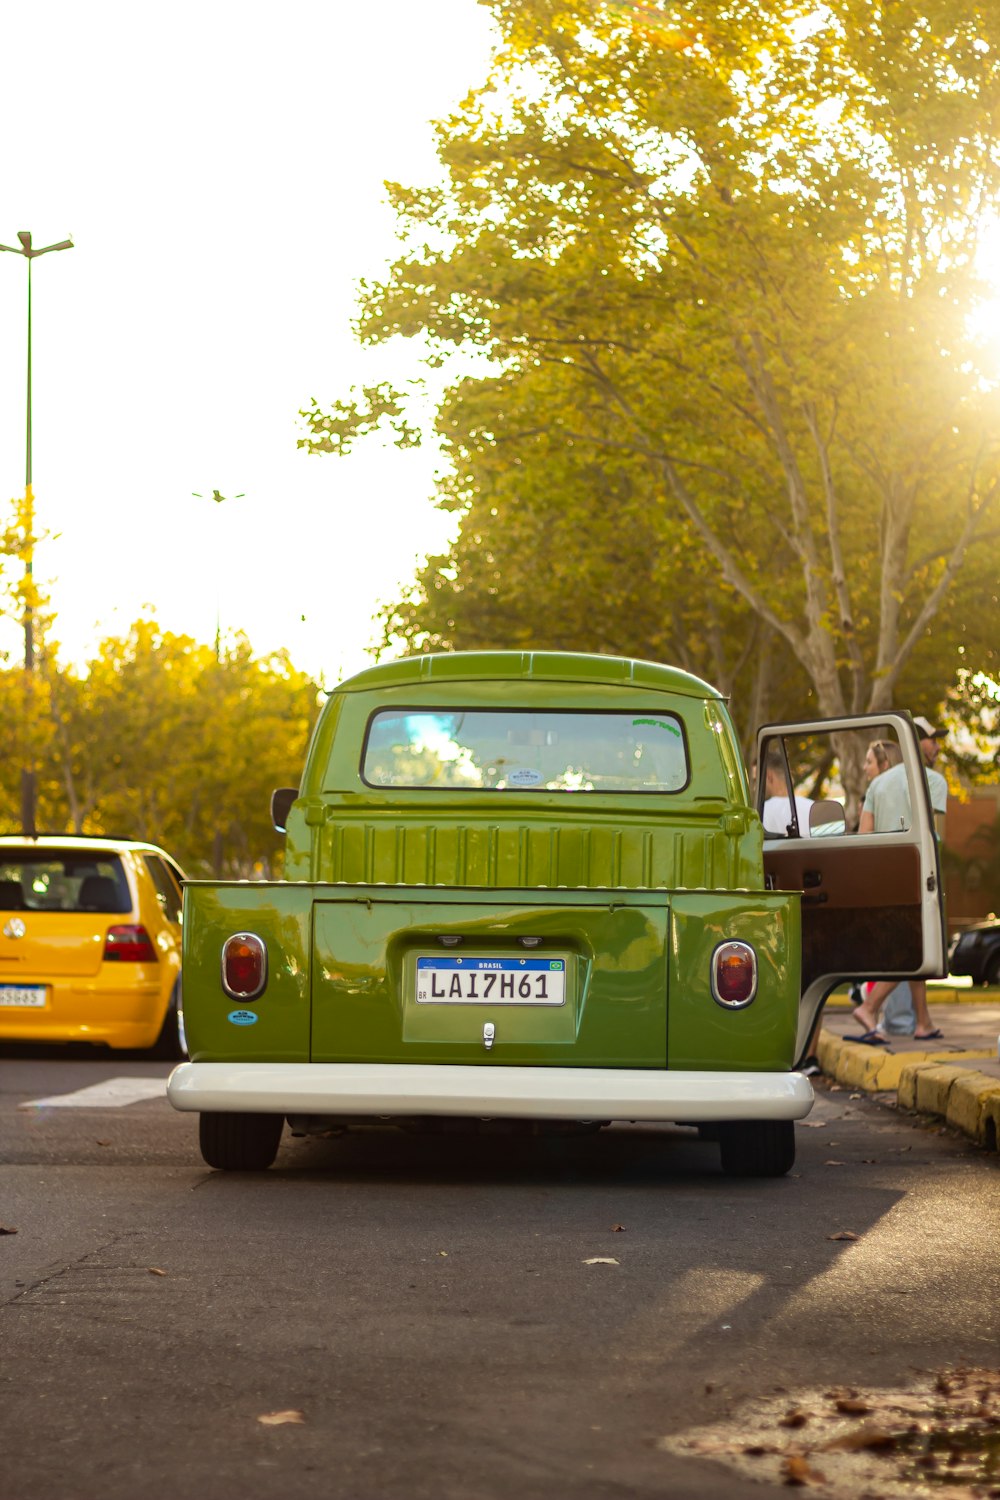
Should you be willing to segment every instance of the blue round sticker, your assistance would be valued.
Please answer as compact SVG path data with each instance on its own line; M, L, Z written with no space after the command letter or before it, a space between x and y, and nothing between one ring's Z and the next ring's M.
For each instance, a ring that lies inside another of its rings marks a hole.
M255 1024L259 1019L257 1014L251 1011L244 1009L238 1009L230 1012L227 1019L233 1024L239 1026L249 1026Z

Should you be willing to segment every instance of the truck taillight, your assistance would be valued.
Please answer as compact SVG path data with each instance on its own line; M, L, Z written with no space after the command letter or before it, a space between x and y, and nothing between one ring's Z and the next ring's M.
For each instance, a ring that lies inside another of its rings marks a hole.
M140 924L122 924L110 927L107 931L103 956L104 961L133 962L157 962L157 955L146 929Z
M713 955L711 965L711 981L713 998L726 1009L741 1009L750 1004L755 997L757 985L757 966L755 951L746 943L734 940L719 944Z
M227 995L234 999L245 1001L254 999L264 990L267 980L267 951L265 943L255 934L243 932L232 936L225 942L222 952L222 985Z

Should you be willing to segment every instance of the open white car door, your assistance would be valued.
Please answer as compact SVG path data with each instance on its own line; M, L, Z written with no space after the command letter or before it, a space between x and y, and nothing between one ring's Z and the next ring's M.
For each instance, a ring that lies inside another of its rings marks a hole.
M941 976L946 972L946 942L940 873L934 820L918 735L910 716L899 711L878 714L763 727L757 736L758 808L765 822L764 869L769 888L802 892L802 973L797 1052L800 1061L822 1003L832 990L847 980ZM850 756L856 766L873 740L884 758L905 768L894 773L894 807L900 810L891 831L862 835L856 832L860 804L846 795L839 770ZM786 795L768 798L765 769L770 763L772 795L780 788Z

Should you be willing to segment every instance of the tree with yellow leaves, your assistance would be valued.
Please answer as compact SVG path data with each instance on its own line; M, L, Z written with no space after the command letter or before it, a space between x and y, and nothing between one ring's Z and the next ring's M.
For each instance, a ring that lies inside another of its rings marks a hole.
M803 709L826 714L940 704L958 668L993 667L1000 552L998 377L974 337L980 229L1000 196L1000 146L994 116L1000 77L1000 13L973 0L752 0L609 3L605 0L487 0L501 36L491 76L437 132L444 182L428 188L389 185L405 244L386 280L363 287L358 330L369 343L419 336L436 364L463 350L479 362L447 389L437 427L453 469L441 498L461 518L458 543L432 562L387 622L417 650L426 644L578 644L681 659L710 676L722 660L745 720L754 717L743 645L769 649ZM405 395L382 385L305 413L311 450L338 453L380 422L414 442Z

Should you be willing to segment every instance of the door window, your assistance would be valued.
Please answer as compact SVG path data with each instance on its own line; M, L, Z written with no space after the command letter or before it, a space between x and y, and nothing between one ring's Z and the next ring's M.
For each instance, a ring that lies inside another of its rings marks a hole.
M157 855L143 853L143 859L155 888L165 915L170 922L179 923L181 919L182 898L180 890L165 864Z

